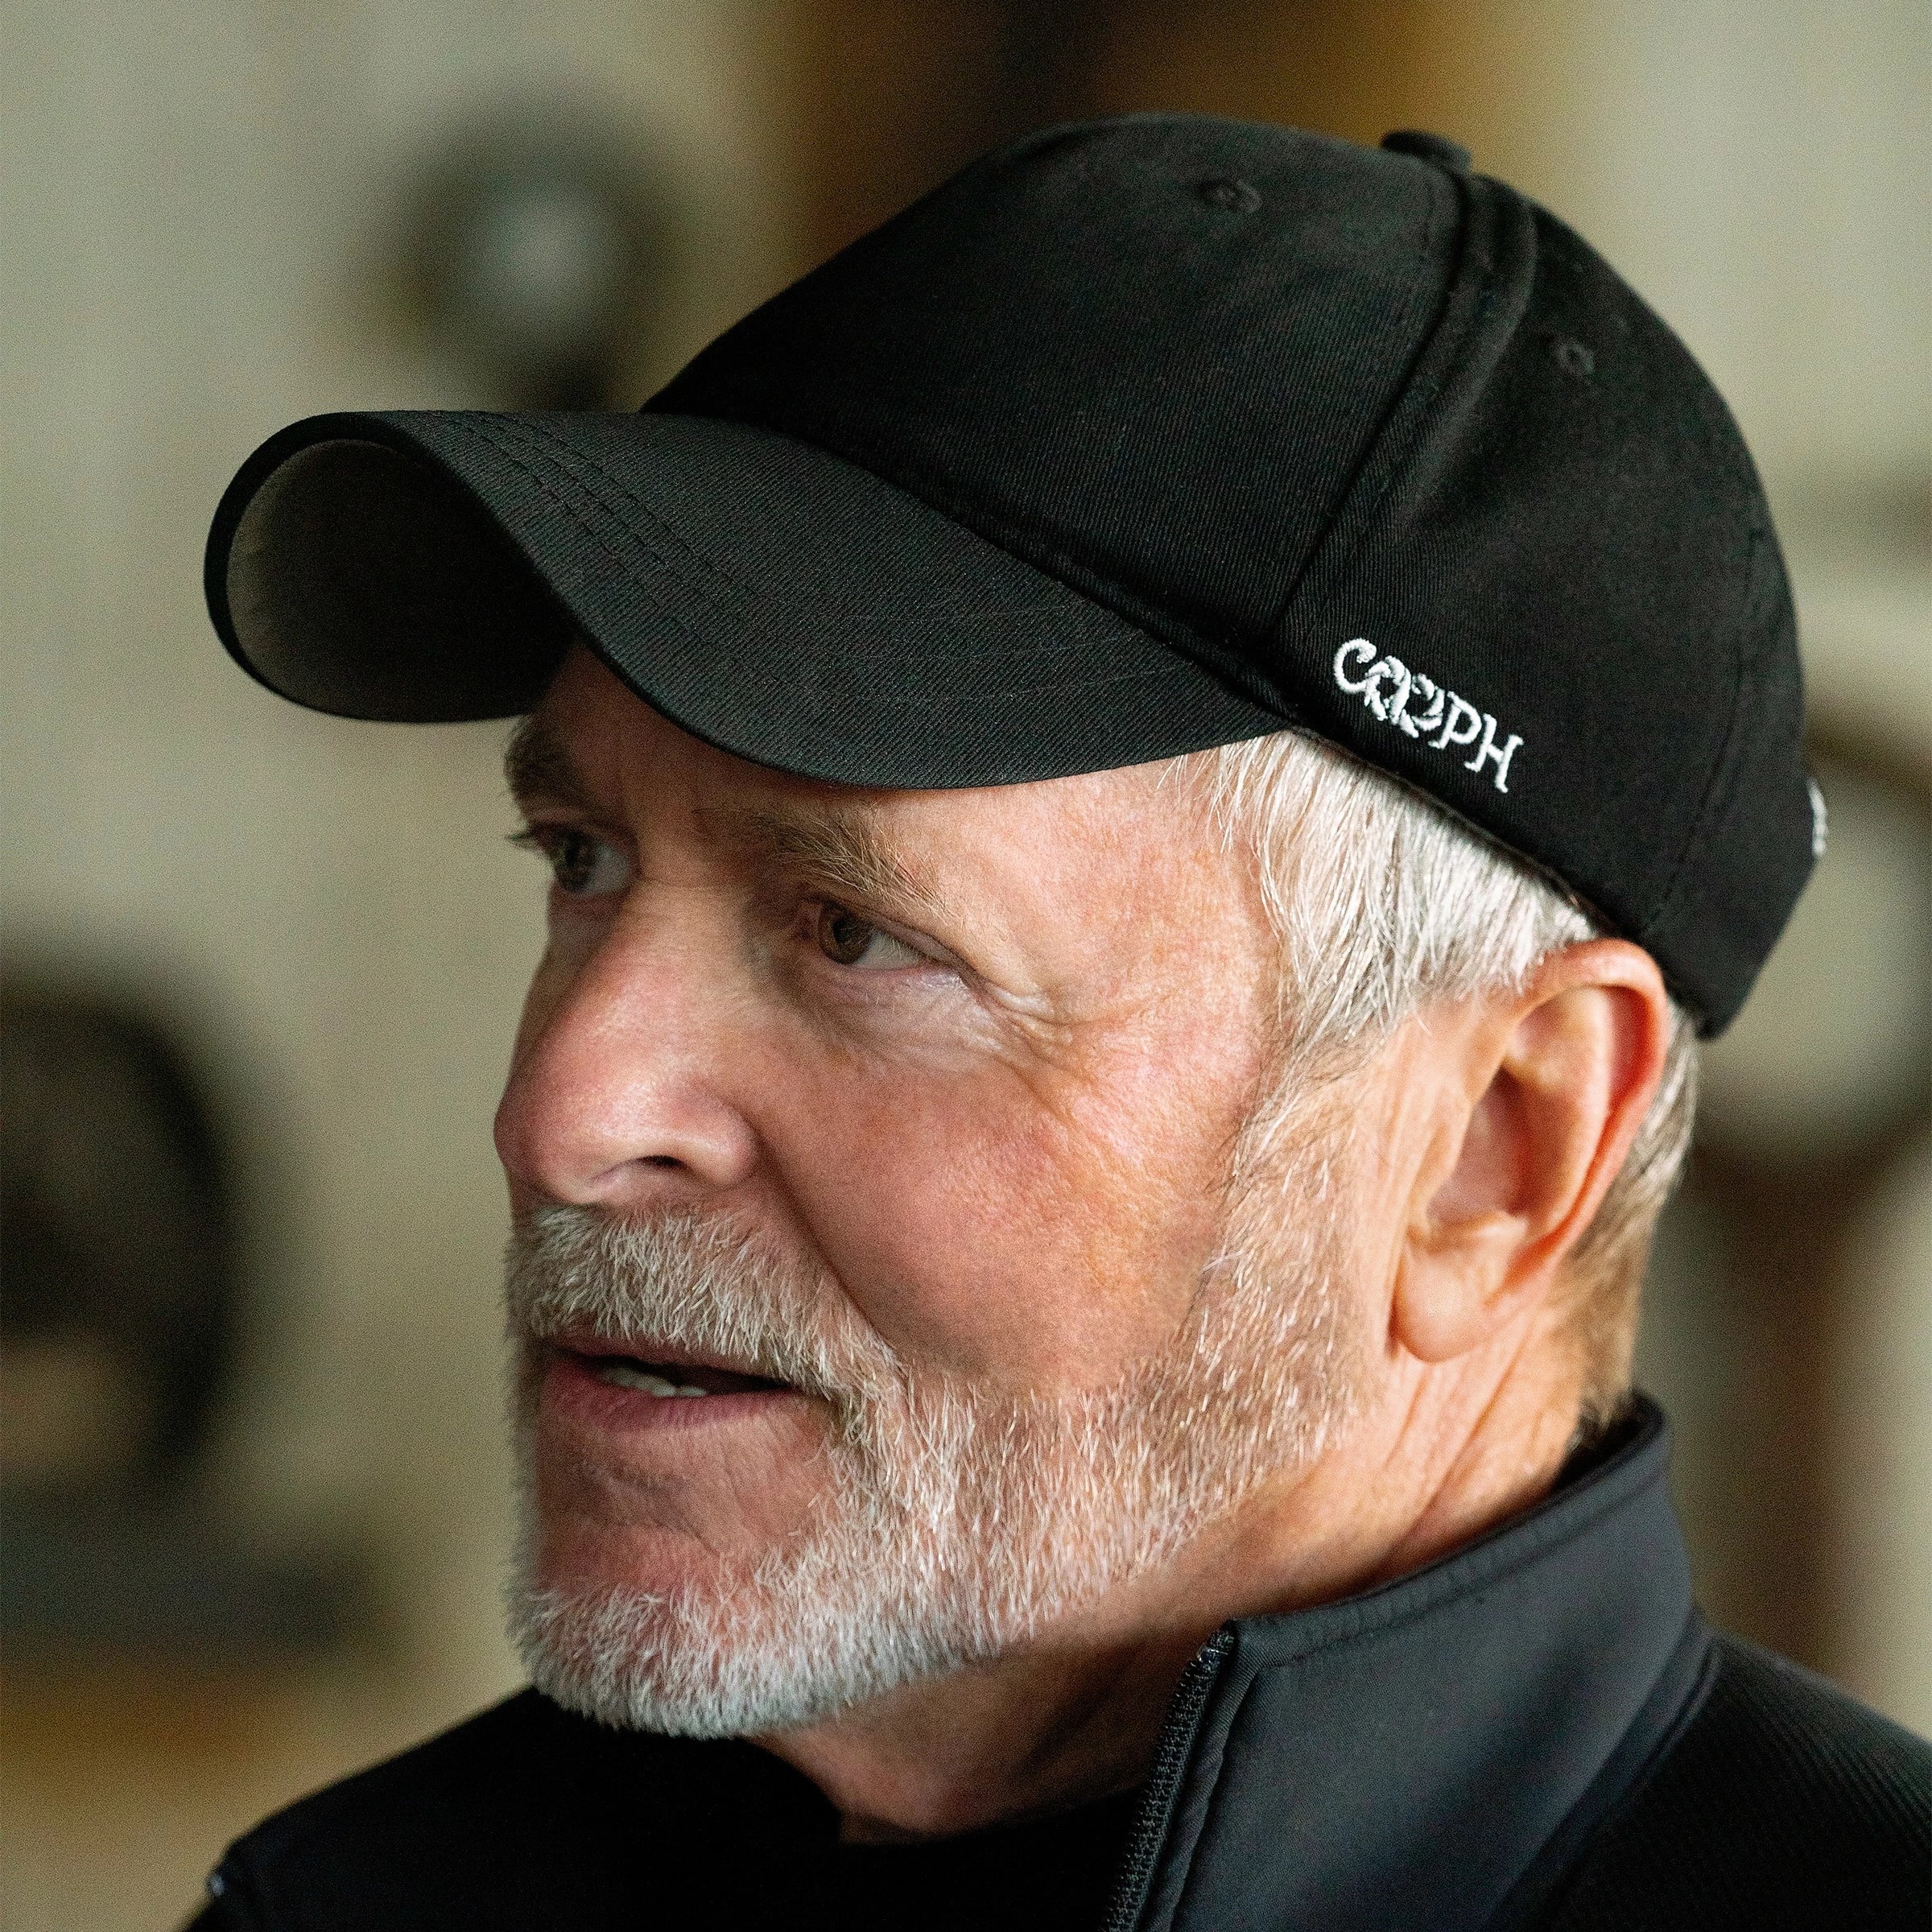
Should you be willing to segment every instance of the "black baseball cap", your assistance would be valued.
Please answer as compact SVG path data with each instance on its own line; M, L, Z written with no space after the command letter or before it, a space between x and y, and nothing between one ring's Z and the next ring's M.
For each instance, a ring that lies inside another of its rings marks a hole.
M1379 151L1277 126L1162 114L1047 130L990 154L762 306L714 341L638 412L374 411L309 418L264 443L223 496L206 551L206 594L223 642L269 688L345 716L428 722L515 715L535 706L574 638L675 724L729 752L801 775L875 787L952 787L1025 782L1137 763L1293 727L1319 735L1424 793L1566 886L1610 928L1646 947L1707 1034L1729 1022L1788 917L1822 836L1801 757L1802 692L1791 601L1765 500L1740 433L1715 389L1669 329L1572 230L1435 136L1391 134Z

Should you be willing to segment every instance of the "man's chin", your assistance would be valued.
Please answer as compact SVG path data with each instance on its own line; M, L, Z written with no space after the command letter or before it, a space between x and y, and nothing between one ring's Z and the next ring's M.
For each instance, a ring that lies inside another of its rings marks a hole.
M688 1615L724 1617L747 1591L770 1587L758 1581L776 1571L784 1553L809 1543L816 1517L812 1495L727 1498L710 1493L710 1485L688 1483L642 1488L584 1481L575 1474L559 1481L539 1480L525 1517L519 1586L557 1601L635 1603L641 1611L657 1604L677 1604Z
M642 1606L662 1601L695 1606L726 1600L730 1586L716 1559L683 1533L632 1526L576 1537L559 1548L547 1542L530 1569L526 1587L548 1601L590 1604L621 1600Z
M539 1418L522 1439L526 1563L544 1588L572 1595L630 1587L655 1594L721 1583L727 1570L747 1571L806 1536L828 1502L824 1472L811 1449L747 1459L733 1468L704 1459L691 1467L664 1467L614 1451L605 1443L587 1446Z
M561 1588L520 1579L510 1592L510 1630L533 1683L557 1703L616 1728L700 1737L761 1735L799 1728L962 1661L948 1646L924 1642L885 1618L798 1593L771 1577L755 1575L691 1580L659 1592L631 1582Z

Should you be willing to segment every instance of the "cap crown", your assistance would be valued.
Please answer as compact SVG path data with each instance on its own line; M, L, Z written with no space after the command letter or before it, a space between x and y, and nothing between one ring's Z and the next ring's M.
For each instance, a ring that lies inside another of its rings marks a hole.
M1196 117L1145 116L1050 131L988 157L785 291L717 340L646 407L753 423L819 445L894 483L1162 638L1236 691L1406 780L1557 877L1657 959L1709 1031L1728 1020L1789 914L1813 859L1794 621L1781 561L1757 475L1724 402L1678 340L1577 235L1505 185L1414 155L1364 150L1317 135Z

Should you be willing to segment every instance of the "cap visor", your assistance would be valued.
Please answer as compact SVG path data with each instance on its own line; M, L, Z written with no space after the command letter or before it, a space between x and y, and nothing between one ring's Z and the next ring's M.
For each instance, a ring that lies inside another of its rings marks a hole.
M409 411L313 417L270 438L240 471L218 509L206 556L208 605L224 643L256 679L295 702L341 716L423 722L513 716L535 705L573 638L580 638L649 704L685 729L730 753L804 776L867 786L921 788L1013 782L1123 766L1261 734L1286 723L1130 621L898 488L811 444L721 419L665 415Z

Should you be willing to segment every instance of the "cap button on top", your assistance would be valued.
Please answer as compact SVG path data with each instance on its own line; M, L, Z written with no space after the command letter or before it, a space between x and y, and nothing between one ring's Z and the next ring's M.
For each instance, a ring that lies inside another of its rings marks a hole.
M1471 170L1472 159L1469 150L1456 142L1435 134L1421 130L1400 130L1385 134L1380 145L1385 151L1409 155L1433 163L1454 172L1466 173Z
M1261 206L1262 197L1250 184L1234 178L1216 176L1199 183L1195 192L1204 203L1221 211L1235 213L1252 213Z

